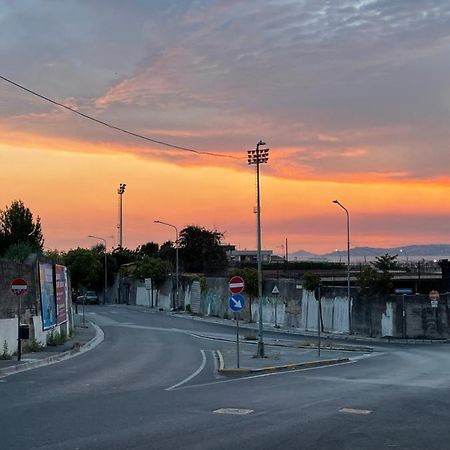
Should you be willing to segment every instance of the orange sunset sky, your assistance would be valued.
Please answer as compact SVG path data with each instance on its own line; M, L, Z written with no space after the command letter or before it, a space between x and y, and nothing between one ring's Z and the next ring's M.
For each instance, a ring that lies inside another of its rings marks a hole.
M5 2L0 5L0 75L97 119L158 140L202 151L232 156L236 158L207 156L173 149L120 133L85 119L0 80L0 144L2 188L0 192L0 209L20 198L42 221L46 248L63 250L95 244L87 235L107 236L110 249L117 243L118 185L124 182L124 246L132 248L149 241L163 242L174 237L171 229L152 223L156 219L182 226L195 224L225 232L225 240L241 249L256 248L255 170L247 165L246 154L262 138L270 149L269 164L262 166L262 247L281 254L287 237L290 252L302 249L321 254L346 247L345 213L331 201L337 199L350 210L352 246L392 246L448 242L450 234L450 126L450 8L447 1L412 2L404 0L389 2L373 0L347 1L246 1L242 0L121 2L117 1L56 2L41 1Z

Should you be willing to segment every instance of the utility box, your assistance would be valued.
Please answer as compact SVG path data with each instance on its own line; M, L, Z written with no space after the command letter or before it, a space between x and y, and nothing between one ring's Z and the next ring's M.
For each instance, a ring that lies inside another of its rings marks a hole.
M19 326L19 330L18 335L19 333L19 339L24 340L25 340L29 339L30 335L30 326L26 324L20 324Z

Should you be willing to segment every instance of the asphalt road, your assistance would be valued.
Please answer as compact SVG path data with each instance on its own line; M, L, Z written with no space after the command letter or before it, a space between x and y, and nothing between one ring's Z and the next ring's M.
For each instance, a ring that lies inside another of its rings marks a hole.
M450 449L450 346L446 344L420 345L380 345L372 355L343 365L238 378L224 378L217 375L217 364L213 352L220 346L217 341L195 337L200 333L235 333L233 328L175 317L168 314L130 307L94 306L88 308L88 316L103 328L105 341L91 351L59 364L13 375L0 380L0 446L1 450L26 449L285 449Z

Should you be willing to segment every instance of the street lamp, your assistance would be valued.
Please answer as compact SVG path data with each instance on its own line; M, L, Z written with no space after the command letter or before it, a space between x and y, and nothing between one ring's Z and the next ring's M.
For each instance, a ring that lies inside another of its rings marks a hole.
M120 183L117 193L119 194L119 220L118 224L119 238L118 246L121 250L123 241L122 238L123 238L122 231L123 227L122 212L122 197L125 191L126 184Z
M91 238L103 241L104 245L104 296L103 303L106 303L107 293L107 246L106 239L101 237L99 237L92 235L88 235L89 238Z
M260 170L259 165L268 162L269 154L269 148L259 148L267 144L261 140L257 144L255 150L248 150L248 165L256 165L257 197L257 206L256 210L257 216L257 257L258 279L258 290L259 312L259 334L257 352L257 357L264 358L263 326L262 313L262 272L261 249L261 218L260 195Z
M351 308L350 285L350 232L349 213L347 209L337 200L332 201L339 206L345 211L347 220L347 286L348 308L349 333L350 334L352 333L351 312Z
M161 221L155 219L154 223L156 223L168 226L174 228L176 233L175 250L176 248L176 296L174 304L174 309L178 308L179 304L179 261L178 244L179 236L178 229L175 225Z

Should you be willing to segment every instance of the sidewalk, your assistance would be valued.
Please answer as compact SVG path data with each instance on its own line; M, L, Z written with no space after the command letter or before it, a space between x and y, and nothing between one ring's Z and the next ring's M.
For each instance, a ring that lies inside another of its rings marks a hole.
M249 335L252 337L256 335L245 330L241 330L240 335L239 366L238 368L236 337L232 337L228 334L207 332L203 333L195 333L195 336L216 341L217 345L216 351L219 362L219 373L226 375L240 375L272 372L337 364L349 362L351 358L359 357L372 353L373 349L369 347L341 345L333 346L326 342L322 343L319 356L317 342L295 341L284 339L264 338L264 358L256 358L258 339L248 339Z
M89 350L99 344L103 339L103 333L97 325L87 321L83 327L79 318L75 315L75 324L74 333L72 337L62 345L52 346L47 346L41 351L29 353L22 353L21 361L17 361L16 355L10 360L0 360L0 378L16 373L34 368L41 367L56 363L70 358Z

